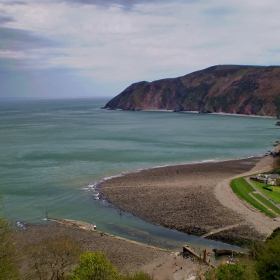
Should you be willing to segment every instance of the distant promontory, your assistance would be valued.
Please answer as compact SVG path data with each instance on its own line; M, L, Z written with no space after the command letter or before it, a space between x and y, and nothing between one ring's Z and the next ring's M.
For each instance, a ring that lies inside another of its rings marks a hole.
M185 111L197 111L201 113L224 113L254 115L280 117L280 66L251 66L229 65L214 66L179 77L158 80L151 82L143 81L134 83L128 87L122 92L107 103L104 108L113 110L117 109L128 110L162 110Z

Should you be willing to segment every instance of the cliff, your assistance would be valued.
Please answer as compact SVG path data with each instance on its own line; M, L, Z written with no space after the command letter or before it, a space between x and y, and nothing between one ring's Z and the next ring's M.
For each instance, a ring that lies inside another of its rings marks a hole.
M104 108L111 109L136 110L155 110L162 109L178 111L198 111L204 113L221 112L228 113L254 115L269 116L280 116L280 66L267 66L269 67L255 66L220 65L210 67L203 70L194 72L181 77L175 78L164 79L151 82L142 81L131 85L118 95L108 102Z

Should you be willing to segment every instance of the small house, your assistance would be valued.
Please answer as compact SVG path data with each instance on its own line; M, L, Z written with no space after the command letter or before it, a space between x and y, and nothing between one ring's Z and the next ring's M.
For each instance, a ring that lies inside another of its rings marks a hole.
M276 183L276 179L274 179L268 178L267 181L267 185L274 186L278 185Z
M274 179L275 180L279 178L279 174L270 174L269 177L270 179Z

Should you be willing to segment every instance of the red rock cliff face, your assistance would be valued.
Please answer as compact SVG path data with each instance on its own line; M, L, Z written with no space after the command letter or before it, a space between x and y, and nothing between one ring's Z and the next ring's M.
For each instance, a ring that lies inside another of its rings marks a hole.
M267 116L278 116L280 113L280 66L274 66L264 67L250 66L221 65L223 66L215 66L180 77L149 82L143 81L131 85L121 93L106 104L105 108L112 109L135 110L153 110L162 109L178 111L197 111L207 113L218 112Z

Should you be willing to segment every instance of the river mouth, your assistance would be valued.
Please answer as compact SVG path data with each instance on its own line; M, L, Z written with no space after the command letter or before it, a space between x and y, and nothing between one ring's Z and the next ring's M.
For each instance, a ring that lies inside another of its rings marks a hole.
M241 252L246 252L248 249L226 243L197 236L189 234L150 223L126 211L122 211L115 206L104 199L98 200L94 199L94 203L104 205L111 214L113 219L102 223L102 230L105 229L105 232L130 240L165 249L178 252L182 252L183 246L187 245L194 250L197 254L201 254L205 249L213 254L209 257L214 264L215 261L215 256L212 250L215 249L228 249ZM100 229L97 224L97 229L100 230Z
M231 250L235 252L246 252L246 249L228 244L183 233L178 231L165 228L148 223L126 212L123 212L118 223L107 223L107 229L115 234L109 234L113 238L117 238L121 237L124 242L136 242L142 246L153 247L166 250L172 252L182 253L185 246L189 248L195 253L200 256L202 256L205 249L209 252L207 256L211 263L217 265L223 260L228 260L230 253L226 256L220 257L217 258L212 249L224 249ZM93 228L93 224L87 223L80 221L48 217L43 219L41 223L25 223L22 221L18 221L15 225L17 231L26 230L36 227L39 235L40 233L40 228L44 231L44 226L55 226L53 229L55 230L56 224L69 227L78 228ZM123 222L127 219L131 219L138 222L144 228L138 229L140 228L131 227ZM100 235L108 235L109 232L103 232L98 228L94 230L100 233ZM117 213L119 210L115 209Z
M124 238L125 239L165 249L172 251L181 252L184 245L187 245L199 254L205 249L211 252L214 248L219 249L229 249L242 252L246 252L246 249L241 247L225 243L188 234L174 230L155 225L145 221L135 216L128 212L121 211L113 205L104 200L94 200L91 202L98 205L100 213L106 213L106 220L103 215L104 220L99 220L99 222L95 222L98 231L107 233ZM48 225L54 225L55 223L47 220L45 216L35 223L26 223L23 220L19 223L26 225L27 224L27 229L20 227L16 223L14 228L18 230L28 230L28 226L34 226L38 227ZM214 255L212 252L211 260L214 261ZM94 224L86 218L86 222ZM59 217L63 219L65 217Z
M134 219L138 221L140 227L135 227L135 225L132 227L127 224L110 223L107 226L110 232L114 232L115 235L119 236L135 241L149 245L166 249L174 251L181 251L184 245L188 245L198 253L205 249L211 252L213 248L222 249L229 249L242 252L246 252L246 249L241 247L226 243L205 238L193 235L188 234L159 226L146 222L136 217L129 213L123 213L121 219Z

